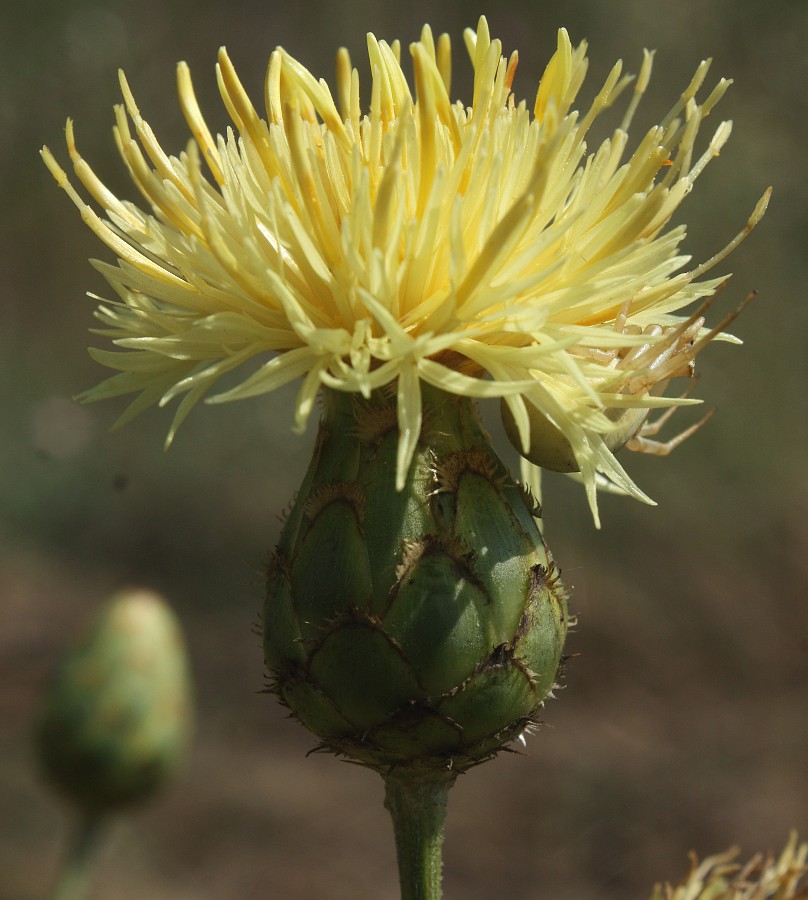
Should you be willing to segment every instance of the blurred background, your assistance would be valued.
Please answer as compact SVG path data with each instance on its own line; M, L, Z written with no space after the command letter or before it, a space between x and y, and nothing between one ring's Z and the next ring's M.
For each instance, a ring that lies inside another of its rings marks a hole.
M35 0L27 5L0 0L0 711L0 897L28 900L47 896L65 847L70 818L38 780L28 737L38 698L57 655L100 601L122 584L146 584L170 596L187 630L197 682L198 738L184 774L151 805L114 824L98 860L92 897L215 900L267 897L385 900L397 897L393 842L378 776L322 755L305 758L314 741L264 694L260 642L254 630L262 600L262 570L279 531L279 516L302 477L313 435L291 435L290 392L194 412L167 455L161 448L171 412L151 411L122 431L108 431L122 405L77 406L70 398L105 374L85 355L93 303L83 292L110 293L86 258L111 259L55 185L36 153L47 142L64 164L63 120L72 115L81 152L117 193L134 198L111 139L118 67L125 69L141 110L169 153L184 148L188 136L174 94L175 63L186 59L212 130L226 127L212 66L224 43L257 104L268 53L281 43L317 75L332 80L334 52L345 44L366 76L364 34L414 41L424 21L450 33L456 53L454 96L470 100L462 30L484 12L507 52L519 48L516 96L532 97L560 25L590 44L591 70L581 98L590 100L618 56L636 73L644 46L658 48L654 75L634 134L666 113L703 57L716 57L709 84L724 74L736 80L716 115L735 120L732 138L683 207L691 255L705 260L740 230L767 184L775 190L763 224L722 268L735 276L712 314L716 319L755 287L761 295L733 327L746 347L715 346L699 358L698 394L719 414L667 461L633 455L623 462L659 507L604 496L602 532L593 528L581 489L559 476L547 479L545 530L579 613L565 688L523 756L507 755L462 777L453 793L447 828L445 887L447 898L643 898L655 881L683 876L691 848L704 855L738 843L745 853L781 847L793 826L808 838L808 495L806 183L808 4L801 0L657 0L479 3L337 0L271 4L254 0Z

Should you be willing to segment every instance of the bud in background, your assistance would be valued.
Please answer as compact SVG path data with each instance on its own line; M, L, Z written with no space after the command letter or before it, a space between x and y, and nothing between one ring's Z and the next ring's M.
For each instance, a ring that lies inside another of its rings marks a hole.
M177 767L189 741L192 713L189 666L179 625L170 609L158 595L142 589L121 591L103 608L84 637L68 651L54 676L36 732L37 751L48 779L86 817L96 817L141 800L155 791Z

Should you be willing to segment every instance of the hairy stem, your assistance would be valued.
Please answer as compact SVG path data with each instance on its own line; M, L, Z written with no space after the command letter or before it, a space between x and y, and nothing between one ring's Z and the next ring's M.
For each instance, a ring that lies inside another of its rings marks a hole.
M442 853L447 797L455 778L455 774L449 774L398 769L385 776L386 793L385 805L392 817L396 842L402 900L441 900Z

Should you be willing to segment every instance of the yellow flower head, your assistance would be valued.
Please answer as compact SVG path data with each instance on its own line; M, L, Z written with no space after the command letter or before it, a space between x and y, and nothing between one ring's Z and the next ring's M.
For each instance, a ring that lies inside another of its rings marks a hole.
M344 49L337 56L336 96L280 47L271 54L266 75L264 117L250 102L223 48L216 69L221 96L235 126L214 139L200 111L185 63L178 66L179 99L193 139L179 156L167 156L140 112L122 75L123 106L117 107L115 133L120 153L149 210L118 198L102 183L76 149L70 120L66 138L76 177L103 210L103 218L83 201L46 147L43 159L96 234L118 255L117 265L95 263L119 297L96 311L118 351L92 350L93 358L119 372L81 398L91 400L136 393L122 421L151 405L181 397L168 440L194 404L226 373L253 363L242 383L208 399L217 402L262 394L301 377L295 424L303 429L320 386L364 394L395 383L400 431L397 480L402 486L421 428L420 383L470 397L500 397L521 451L543 463L537 419L567 448L564 469L579 471L595 511L595 487L602 483L645 500L612 453L633 438L650 408L696 401L657 396L671 377L689 372L695 352L721 332L706 330L699 315L676 317L675 312L714 293L722 279L698 280L727 253L764 213L766 194L741 234L707 263L691 268L679 248L686 230L665 227L701 172L729 138L730 122L722 122L703 150L695 152L696 133L730 83L723 78L703 100L696 100L710 64L704 61L669 113L627 154L629 124L650 77L653 54L646 52L636 81L616 64L586 112L572 109L587 70L586 43L573 48L563 28L531 107L510 92L518 56L506 60L483 19L463 36L475 72L472 105L450 102L450 43L446 34L435 43L428 27L411 47L414 92L400 66L400 46L368 37L372 82L369 113L361 113L358 75ZM591 124L634 81L619 127L592 153L585 143Z

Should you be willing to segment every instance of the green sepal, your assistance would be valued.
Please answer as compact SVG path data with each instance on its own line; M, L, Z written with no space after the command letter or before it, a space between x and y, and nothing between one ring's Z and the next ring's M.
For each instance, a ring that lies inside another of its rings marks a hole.
M327 623L341 615L347 608L366 608L372 594L372 584L359 511L347 495L348 486L340 483L333 488L334 498L315 513L313 519L297 544L291 564L291 584L301 634L305 638L316 638ZM318 502L315 494L310 503Z
M429 696L438 696L450 690L469 676L479 661L496 645L492 640L487 613L491 600L471 578L468 569L434 544L429 544L414 563L404 573L390 610L383 620L384 627L397 643L417 673Z
M463 742L466 747L493 737L500 743L515 736L514 728L518 734L538 710L540 698L529 674L523 667L510 663L499 665L478 673L452 695L439 704L440 712L463 725Z
M355 726L343 717L329 698L322 690L308 680L303 672L296 674L290 673L283 680L280 695L284 703L294 711L294 715L307 727L311 729L316 728L319 736L327 740L332 740L355 733Z
M390 639L377 627L369 623L360 621L341 624L325 637L311 653L309 671L313 681L326 693L345 718L352 722L358 731L363 732L385 721L410 700L423 698L424 692L410 666Z
M271 611L272 627L265 630L264 646L267 664L272 668L282 665L284 661L301 664L306 660L297 610L294 603L289 565L284 553L277 551L270 564L267 579L268 591L273 598Z
M329 391L323 393L324 421L328 423L318 434L316 451L319 458L315 467L311 484L313 489L320 485L335 482L351 482L358 478L360 467L360 447L353 427L355 405L358 401L354 394Z
M423 460L416 456L410 469L405 489L399 492L395 490L395 465L399 433L396 431L385 436L377 448L369 448L365 455L367 461L361 476L364 489L365 507L369 514L368 526L365 533L367 550L374 586L371 610L376 615L383 615L389 603L391 586L396 583L396 569L400 563L403 547L428 532L432 526L429 506L422 501L427 492L421 485L426 483L429 475Z
M563 589L558 582L551 564L550 571L542 566L536 566L531 573L531 590L535 599L529 606L522 621L514 647L515 658L523 660L530 667L538 694L544 695L551 690L556 680L559 659L562 653L567 613ZM549 593L549 602L540 602Z
M406 762L418 757L451 758L460 752L463 741L462 728L434 709L424 704L413 704L402 709L387 723L373 730L371 737L374 744L380 749L379 757L390 762Z
M488 596L497 600L491 602L489 613L492 632L493 646L510 641L521 617L528 583L529 569L527 562L535 552L533 542L522 530L495 484L473 471L465 471L459 479L456 492L457 512L455 522L456 533L463 543L475 548L474 573L484 585Z

